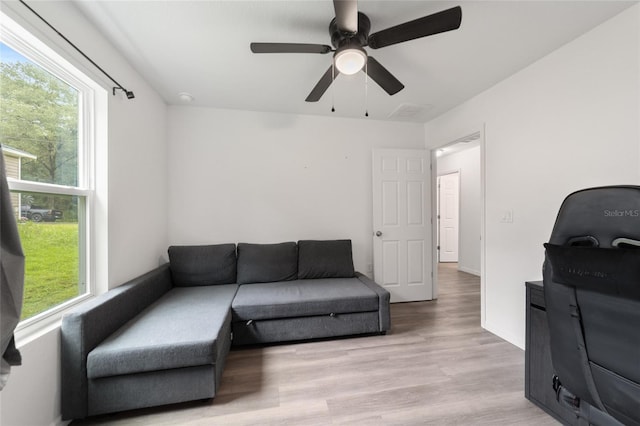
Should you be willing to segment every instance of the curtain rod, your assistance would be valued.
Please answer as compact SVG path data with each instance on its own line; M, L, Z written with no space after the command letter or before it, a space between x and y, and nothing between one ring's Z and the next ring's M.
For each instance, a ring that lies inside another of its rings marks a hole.
M93 65L115 84L112 91L114 96L117 90L122 90L126 95L127 99L132 99L136 97L133 92L128 90L121 85L81 50L67 38L40 15L23 0L19 0L23 5L55 32L78 52Z

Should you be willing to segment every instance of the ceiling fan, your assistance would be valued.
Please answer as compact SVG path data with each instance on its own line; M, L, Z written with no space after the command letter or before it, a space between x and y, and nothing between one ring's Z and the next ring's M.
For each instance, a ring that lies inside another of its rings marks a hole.
M354 74L365 68L365 72L391 96L404 88L403 84L397 79L373 57L368 55L364 48L377 49L411 40L458 29L461 23L462 11L459 6L394 26L369 35L371 24L369 19L365 14L358 11L357 0L334 0L335 18L330 22L329 29L332 46L319 44L291 43L250 43L252 53L305 53L326 54L334 51L332 64L306 98L306 102L317 102L340 73L348 75Z

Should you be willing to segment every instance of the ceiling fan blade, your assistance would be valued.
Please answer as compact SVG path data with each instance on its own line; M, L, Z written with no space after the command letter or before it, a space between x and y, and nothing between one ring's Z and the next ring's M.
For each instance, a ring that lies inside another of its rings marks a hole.
M253 53L312 53L325 54L331 52L332 48L327 45L295 43L251 43L250 48Z
M452 8L389 28L370 35L368 39L368 43L369 47L376 49L399 43L452 30L458 29L461 23L462 15L461 6Z
M398 80L385 68L376 60L369 55L366 67L368 76L372 79L390 95L393 95L400 91L404 88L404 85Z
M317 102L323 95L329 87L335 78L340 72L331 65L328 69L323 75L305 100L307 102ZM335 75L332 74L335 73Z
M358 30L358 15L357 0L333 0L337 26L340 31L355 34Z

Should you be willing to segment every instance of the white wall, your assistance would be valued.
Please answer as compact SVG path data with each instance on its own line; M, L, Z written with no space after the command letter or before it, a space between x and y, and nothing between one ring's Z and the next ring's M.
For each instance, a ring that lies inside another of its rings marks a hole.
M542 244L548 239L560 204L566 195L580 188L612 184L639 184L639 51L640 9L637 5L626 11L474 98L426 125L427 146L436 146L467 134L467 129L485 122L486 217L485 300L486 328L520 347L524 347L525 311L525 281L540 279L543 256ZM514 210L514 223L499 223L506 210Z
M104 233L108 239L107 281L110 288L160 263L168 244L235 241L269 242L310 238L353 238L356 268L363 270L371 260L371 148L376 147L424 147L423 127L408 124L177 107L167 111L161 99L149 87L68 2L32 2L41 13L137 96L133 102L110 97L108 162L102 158L108 168L108 224ZM541 244L548 238L559 204L568 192L585 186L637 182L640 153L638 146L638 70L638 10L637 6L426 126L427 147L462 137L470 126L486 122L486 328L522 347L524 343L524 281L540 278ZM21 346L25 364L15 369L0 397L0 422L3 426L52 424L59 421L59 332L55 329L34 342ZM14 1L2 1L2 8L42 31L54 47L79 64L87 63ZM514 209L515 222L509 225L498 223L504 209ZM165 123L169 121L169 160L165 148Z
M481 159L480 145L468 149L439 157L437 161L437 174L440 175L455 172L460 172L459 232L458 263L458 270L480 276L481 270L481 243L480 239L481 233Z
M98 277L105 287L114 287L158 265L167 246L166 179L167 160L166 153L166 104L87 21L70 2L30 2L29 4L124 86L135 92L136 99L128 101L111 95L111 84L58 36L35 17L22 5L14 1L2 1L2 10L109 90L108 109L108 140L103 140L98 149L100 173L109 179L99 183L98 211L104 221L96 234L102 257ZM1 426L54 424L60 422L59 326L32 341L16 342L23 355L23 365L14 369L7 385L0 395L0 422Z
M424 148L424 130L422 125L384 122L362 119L347 119L185 107L169 107L169 237L172 244L239 242L270 243L303 239L350 238L353 242L354 262L356 269L366 274L372 261L372 147L400 148Z

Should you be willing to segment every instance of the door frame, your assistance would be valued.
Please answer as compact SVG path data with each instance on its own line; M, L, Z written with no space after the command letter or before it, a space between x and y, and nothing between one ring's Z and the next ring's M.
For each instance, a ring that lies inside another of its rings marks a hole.
M481 178L480 187L481 198L480 221L480 237L481 241L480 248L480 257L481 307L481 326L485 329L486 315L486 232L486 197L485 136L485 123L482 123L471 127L464 131L456 132L454 136L442 139L430 147L431 169L431 206L432 228L432 250L433 290L433 298L437 299L439 294L438 275L438 254L436 250L438 242L437 239L437 180L438 175L437 170L438 150L439 150L466 140L473 135L479 134L480 156L480 174Z

